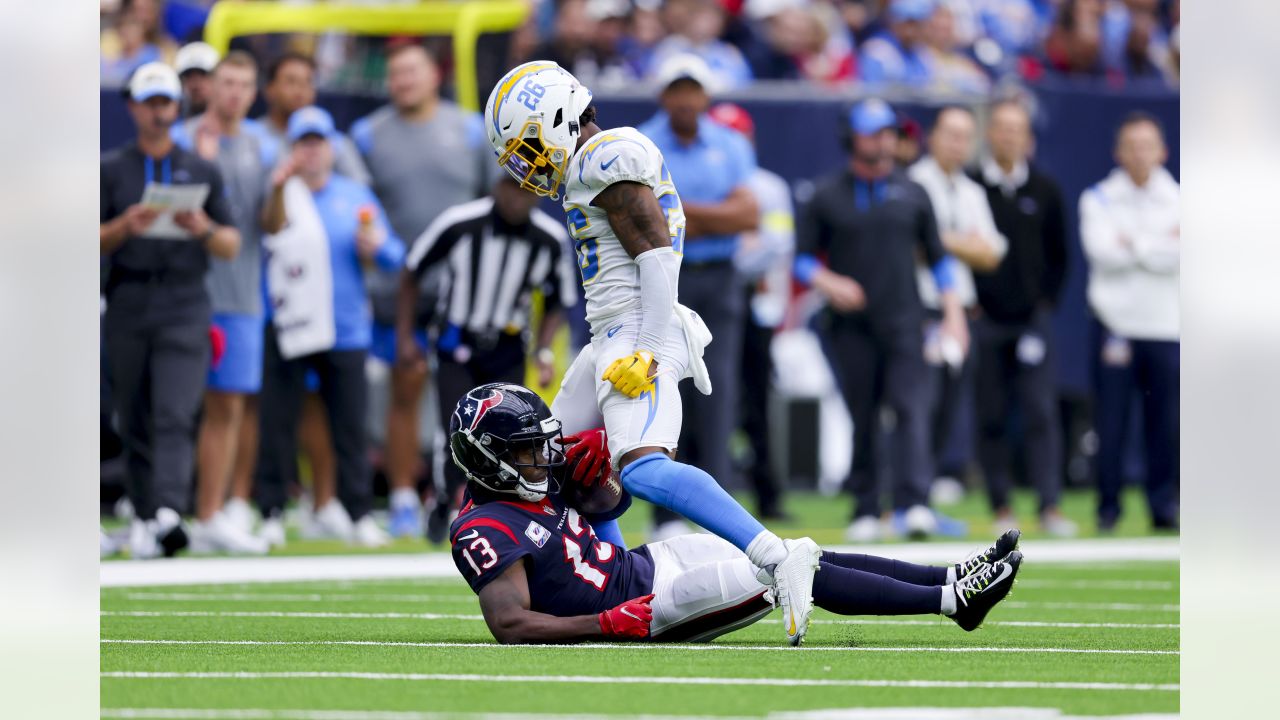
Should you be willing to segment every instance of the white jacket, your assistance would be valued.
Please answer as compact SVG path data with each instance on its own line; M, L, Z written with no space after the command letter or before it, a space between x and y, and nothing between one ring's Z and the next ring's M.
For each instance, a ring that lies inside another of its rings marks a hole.
M1090 269L1088 297L1095 314L1111 332L1129 339L1178 340L1180 330L1179 297L1180 267L1179 184L1163 167L1155 170L1144 187L1138 187L1123 169L1114 169L1105 179L1086 190L1080 198L1081 238Z
M1001 259L1008 251L1008 240L997 231L984 188L960 170L947 175L931 156L926 156L907 169L908 176L924 187L931 201L940 235L949 232L978 232ZM967 307L973 306L977 299L972 270L958 259L953 266L954 289L962 304ZM940 299L934 279L929 268L920 265L917 269L917 284L923 306L935 310L940 307Z

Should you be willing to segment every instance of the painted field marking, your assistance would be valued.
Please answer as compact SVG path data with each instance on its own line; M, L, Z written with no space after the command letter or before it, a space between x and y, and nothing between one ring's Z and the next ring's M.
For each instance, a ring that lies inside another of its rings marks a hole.
M101 611L100 616L143 617L198 617L265 618L346 619L398 619L482 621L484 616L478 614L402 613L387 612L368 613L257 611ZM1102 623L1023 621L991 621L984 624L991 626L1065 628L1180 628L1180 623ZM932 626L945 624L944 619L925 620L845 619L831 619L820 618L811 620L811 624ZM770 620L765 622L780 622L780 620Z
M103 708L99 717L126 720L149 720L163 718L182 720L462 720L641 720L746 720L730 716L646 715L531 714L525 713L344 710L219 708ZM770 713L764 717L791 720L829 720L835 716L845 720L1000 720L1177 720L1178 716L1170 714L1112 715L1105 718L1068 716L1053 708L1003 707L993 708L964 708L888 707L884 708L846 708L809 711L785 711Z
M1004 680L999 681L911 680L883 679L839 679L719 677L605 676L568 675L517 675L398 673L382 673L342 671L223 672L153 672L118 671L99 673L102 679L144 679L251 680L274 679L334 679L449 682L603 684L726 686L909 688L924 689L1029 689L1179 692L1180 686L1175 683L1124 683Z
M1087 610L1179 612L1181 606L1177 604L1104 603L1070 602L1007 601L1001 602L1000 607L1019 608L1048 609Z
M519 649L531 648L543 650L659 650L668 652L677 651L771 651L794 652L789 646L729 645L637 644L606 643L574 645L499 645L495 643L349 641L283 641L131 639L101 639L101 644L152 645L193 645L200 646L219 645L242 646L344 646L367 647ZM1181 655L1179 650L1046 648L974 647L850 647L806 646L804 651L831 652L950 653L1027 653L1072 654L1158 655Z
M118 596L128 600L140 601L218 601L241 602L357 602L361 601L374 602L464 602L475 605L478 601L474 594L468 590L466 594L459 593L455 595L392 594L386 593L364 594L294 593L176 593L136 592Z
M1037 579L1023 579L1018 581L1019 587L1028 588L1077 589L1131 590L1154 591L1169 591L1178 589L1178 583L1171 581L1137 581L1115 580L1059 580Z

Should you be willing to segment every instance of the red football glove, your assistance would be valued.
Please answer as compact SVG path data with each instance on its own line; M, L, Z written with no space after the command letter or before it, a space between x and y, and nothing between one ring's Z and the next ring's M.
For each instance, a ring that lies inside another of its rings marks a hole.
M606 638L645 638L649 636L652 613L650 603L654 597L654 593L649 595L629 600L610 610L600 613L598 617L602 633Z
M218 368L225 353L226 345L226 337L225 332L220 326L211 324L209 328L209 336L211 351L210 366L215 369Z
M602 428L583 431L574 435L564 436L563 443L566 461L573 469L572 479L576 485L588 488L606 479L611 471L611 460L605 432Z

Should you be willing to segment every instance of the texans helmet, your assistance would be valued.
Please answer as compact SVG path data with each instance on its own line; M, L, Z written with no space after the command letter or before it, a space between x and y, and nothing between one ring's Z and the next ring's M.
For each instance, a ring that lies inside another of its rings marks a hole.
M519 384L491 383L470 390L458 402L450 419L449 446L454 463L470 481L491 492L515 495L525 501L536 502L559 489L557 480L554 488L551 483L565 462L561 443L563 436L560 421L552 417L550 409L537 394Z

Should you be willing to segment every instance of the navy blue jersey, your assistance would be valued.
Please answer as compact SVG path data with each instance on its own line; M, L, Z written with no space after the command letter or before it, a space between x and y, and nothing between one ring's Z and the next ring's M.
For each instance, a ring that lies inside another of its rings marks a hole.
M597 539L587 520L554 495L535 503L516 500L468 504L450 528L453 560L476 594L513 564L528 557L526 567L532 611L563 617L598 613L614 607L627 600L651 593L653 584L653 564L646 548L628 552Z

